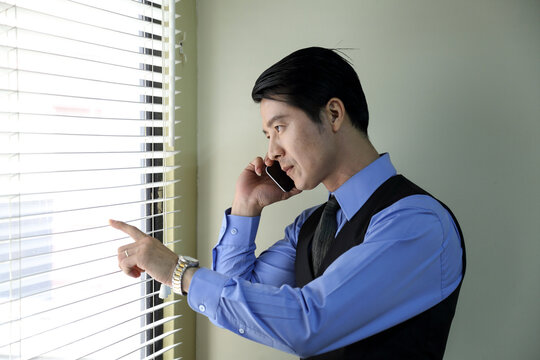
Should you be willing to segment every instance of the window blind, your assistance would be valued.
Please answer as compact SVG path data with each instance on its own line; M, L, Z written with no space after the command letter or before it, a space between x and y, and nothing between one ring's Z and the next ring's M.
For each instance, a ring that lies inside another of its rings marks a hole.
M164 326L181 315L163 317L163 309L179 300L164 302L158 298L159 286L149 277L129 278L117 266L117 247L132 241L107 225L109 217L125 221L168 244L181 240L166 238L178 225L170 223L175 214L173 185L177 182L166 175L176 168L171 160L175 153L167 137L174 139L174 12L174 0L89 0L0 0L0 359L155 359L172 350L180 343L163 347L163 339L176 334L180 329L164 332Z

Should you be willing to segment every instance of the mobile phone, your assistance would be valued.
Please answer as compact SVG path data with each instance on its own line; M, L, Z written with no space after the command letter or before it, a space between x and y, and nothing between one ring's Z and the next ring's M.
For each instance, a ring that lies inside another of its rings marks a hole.
M274 181L281 190L285 192L289 192L295 186L294 182L281 168L278 161L274 161L272 166L266 168L266 172L270 178Z

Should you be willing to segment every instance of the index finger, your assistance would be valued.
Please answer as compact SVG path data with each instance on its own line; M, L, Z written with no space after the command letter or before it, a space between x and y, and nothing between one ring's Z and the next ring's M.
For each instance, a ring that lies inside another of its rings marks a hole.
M110 218L109 222L112 227L121 231L125 233L135 240L136 241L140 240L145 237L146 237L146 234L141 231L136 227L128 224L124 222L111 219Z
M259 176L263 174L264 166L264 161L261 157L257 157L251 161L250 164L257 175L259 175Z

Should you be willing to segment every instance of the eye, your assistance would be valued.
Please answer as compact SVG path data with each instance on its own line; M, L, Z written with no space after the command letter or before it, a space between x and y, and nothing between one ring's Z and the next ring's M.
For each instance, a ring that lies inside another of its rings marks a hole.
M278 133L281 132L283 127L281 125L277 125L274 127L275 129Z

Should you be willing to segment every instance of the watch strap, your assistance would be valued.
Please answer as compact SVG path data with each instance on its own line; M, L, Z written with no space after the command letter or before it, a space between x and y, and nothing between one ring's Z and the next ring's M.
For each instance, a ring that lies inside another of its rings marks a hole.
M180 256L172 277L172 289L174 293L179 294L186 296L188 292L184 292L182 287L183 279L185 273L188 268L200 266L198 260L193 259L187 260L184 256Z

